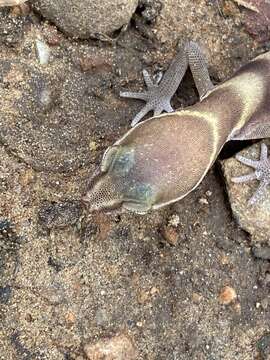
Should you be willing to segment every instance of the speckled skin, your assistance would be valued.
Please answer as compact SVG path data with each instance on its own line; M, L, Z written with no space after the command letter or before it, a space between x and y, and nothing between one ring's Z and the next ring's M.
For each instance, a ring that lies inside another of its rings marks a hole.
M189 66L196 69L192 76L196 76L195 83L199 84L201 101L193 106L167 114L160 115L149 119L137 125L129 131L106 152L102 161L100 174L92 180L90 189L85 198L88 202L90 210L109 209L120 207L140 213L144 213L152 209L157 209L181 199L194 189L200 183L215 160L224 144L229 140L259 138L270 136L270 90L269 86L270 62L270 52L258 57L237 71L234 76L219 86L212 88L208 81L202 81L205 68L201 61L196 68L197 57L193 58L194 62Z

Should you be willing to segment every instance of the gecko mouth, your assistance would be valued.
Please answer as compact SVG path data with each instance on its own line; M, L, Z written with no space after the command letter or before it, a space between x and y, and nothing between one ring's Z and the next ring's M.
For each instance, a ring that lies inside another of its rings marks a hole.
M102 210L107 212L114 211L117 209L127 210L139 213L145 213L151 209L155 201L156 193L151 185L139 182L124 176L113 176L107 173L103 173L92 179L89 190L82 200L86 205L90 212Z

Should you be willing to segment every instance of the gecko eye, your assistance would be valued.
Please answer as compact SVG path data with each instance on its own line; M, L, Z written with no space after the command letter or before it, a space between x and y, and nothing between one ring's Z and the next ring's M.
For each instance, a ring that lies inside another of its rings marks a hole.
M134 149L122 148L120 148L118 153L112 165L112 172L117 176L124 176L128 174L133 167L135 162L134 159L135 161Z
M118 146L114 146L108 148L105 153L102 160L101 167L101 172L110 172L117 176L123 176L127 174L131 169L134 165L135 159L135 153L134 149L128 147Z

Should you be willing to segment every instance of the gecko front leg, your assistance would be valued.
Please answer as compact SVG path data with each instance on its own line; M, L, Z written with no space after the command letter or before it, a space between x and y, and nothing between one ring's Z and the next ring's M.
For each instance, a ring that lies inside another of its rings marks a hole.
M193 42L188 42L178 53L163 77L159 75L158 79L152 80L149 74L146 70L143 70L144 79L147 87L147 91L141 93L127 92L121 92L119 96L143 100L147 103L132 121L131 126L135 126L149 111L153 111L154 115L159 115L163 111L170 112L174 111L171 105L171 99L178 87L189 65L192 72L197 89L201 98L214 87L210 79L205 59L198 45Z
M250 181L255 179L260 181L258 189L256 191L249 201L248 204L252 205L258 202L263 199L267 187L270 183L270 158L268 158L268 150L266 145L262 142L261 147L260 160L254 160L248 159L239 155L236 156L236 159L242 163L255 169L254 172L247 175L232 178L231 180L236 183L242 183Z

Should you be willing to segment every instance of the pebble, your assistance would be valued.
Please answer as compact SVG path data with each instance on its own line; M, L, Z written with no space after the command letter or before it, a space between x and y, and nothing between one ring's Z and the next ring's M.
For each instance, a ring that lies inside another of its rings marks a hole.
M252 235L252 240L259 242L263 242L268 241L270 234L270 187L266 190L264 199L253 205L248 205L248 201L254 193L258 187L259 183L258 181L252 181L241 184L232 182L232 177L242 176L254 172L251 168L242 164L233 157L220 162L222 163L222 169L225 177L227 190L228 191L229 199L233 214L240 227ZM260 143L257 143L239 152L239 155L254 160L259 159L260 155ZM270 140L266 139L263 141L269 148Z
M1 287L0 288L0 303L5 304L7 304L11 296L12 292L12 290L10 286L8 284L7 286Z
M180 223L180 218L178 214L172 214L169 219L168 222L168 224L169 226L178 227Z
M236 298L237 296L236 292L233 288L229 286L225 286L225 287L221 289L219 296L219 300L220 304L228 305L233 302Z
M57 46L61 44L62 38L60 34L55 26L47 26L44 30L44 36L48 45L53 46Z
M89 146L90 151L96 151L98 147L98 146L97 142L93 141L90 141Z
M209 205L209 203L207 199L205 198L200 198L199 200L199 204L204 205Z
M80 67L83 72L91 71L95 73L100 72L111 72L112 70L112 62L108 59L99 55L100 56L94 55L88 56L80 56L79 61Z
M20 5L16 6L13 7L11 11L11 15L16 17L19 16L24 16L29 15L30 11L30 6L26 3L21 3Z
M262 307L265 311L268 307L269 305L269 300L266 296L266 298L262 299L261 304Z
M222 265L227 265L231 262L230 261L228 256L223 254L220 259Z
M39 61L41 65L45 65L48 64L50 56L50 49L48 45L43 41L38 39L36 39L36 48Z
M199 304L203 298L203 296L197 293L193 292L192 295L192 300L195 304Z
M86 0L77 0L74 4L74 0L65 0L65 3L61 0L37 0L32 3L35 10L42 14L44 18L52 22L60 29L68 35L77 38L87 39L88 38L95 38L100 39L101 35L104 38L129 23L130 20L138 5L138 0L102 0L98 1Z
M84 347L85 354L89 360L133 360L137 359L137 353L133 343L130 337L129 337L124 334L120 334L113 337L101 340L94 344L89 344Z
M65 315L65 320L68 328L71 328L74 324L76 320L76 316L75 315L72 311L68 311Z
M252 249L252 252L255 257L258 258L265 260L270 260L270 248L269 246L263 247L255 247L255 245Z
M241 306L240 302L236 301L233 305L233 308L236 313L240 315L241 313Z
M174 227L170 226L166 226L162 229L162 233L164 238L170 245L175 246L176 246L177 242L178 242L179 236L178 232Z

